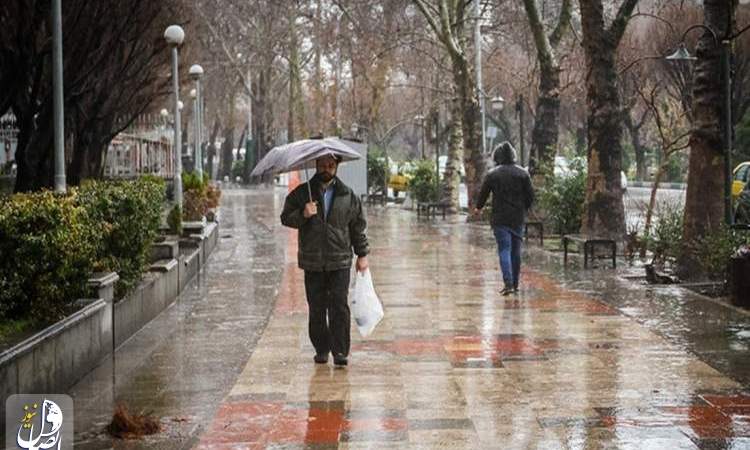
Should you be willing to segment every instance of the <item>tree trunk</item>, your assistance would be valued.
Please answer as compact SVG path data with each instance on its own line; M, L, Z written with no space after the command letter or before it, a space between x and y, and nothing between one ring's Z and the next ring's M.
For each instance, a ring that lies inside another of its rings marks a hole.
M532 134L532 141L530 155L535 155L529 159L529 167L532 174L536 172L552 174L554 166L554 159L557 148L559 129L560 103L560 68L555 55L555 47L560 41L568 29L572 7L572 2L568 0L563 2L558 23L551 37L548 38L538 11L536 0L524 0L523 2L536 47L540 73L539 86L539 93L536 109L536 117Z
M206 152L208 158L207 163L207 170L211 178L215 177L214 176L214 161L216 154L216 150L215 143L220 127L220 123L218 119L216 119L210 137L207 147ZM223 178L220 175L219 178Z
M646 170L645 149L641 141L640 131L643 123L637 125L634 123L629 111L624 111L624 124L628 130L632 145L634 150L636 162L636 180L641 181L645 180L647 176Z
M37 127L33 122L32 118L27 118L17 114L19 122L19 131L16 151L17 173L14 192L28 192L53 187L53 164L54 160L52 127ZM52 120L51 108L43 108L38 121ZM27 125L22 125L23 120L28 120Z
M556 154L558 140L560 107L560 68L556 65L540 71L539 96L537 100L537 112L532 134L531 155L537 155L538 159L534 158L530 159L529 167L532 173L538 172L551 174L554 166L554 158Z
M233 162L234 162L232 151L234 146L233 135L234 130L231 125L224 128L224 141L220 147L221 159L220 177L222 178L226 176L231 178Z
M725 101L723 89L723 73L721 61L721 49L715 45L713 39L708 33L704 33L698 42L694 76L693 97L693 128L690 138L690 150L687 189L685 205L683 239L683 250L679 263L678 272L681 277L687 279L698 279L704 276L696 251L691 244L698 238L719 229L724 220L724 204L723 197L724 181L723 162L725 145L723 140L722 126L725 122L723 108ZM734 12L737 6L737 0L704 0L704 24L715 31L720 40L727 34L727 26L730 22L734 29Z
M458 167L463 155L463 135L462 131L460 102L455 99L450 116L450 135L448 145L448 152L446 166L442 181L441 191L441 202L449 204L450 211L458 211L459 207L459 188L460 179Z
M479 104L475 95L475 85L470 73L468 63L465 57L452 56L452 71L458 99L460 103L461 130L463 138L463 154L465 170L469 209L473 208L475 200L487 169L481 145L480 112Z
M617 48L628 20L638 0L625 0L611 26L605 29L604 24L604 12L601 0L580 0L583 36L583 43L588 71L586 81L588 110L588 173L585 206L582 226L584 233L600 236L608 236L619 239L625 236L625 220L622 189L620 175L622 160L622 137L623 133L621 105L615 61Z

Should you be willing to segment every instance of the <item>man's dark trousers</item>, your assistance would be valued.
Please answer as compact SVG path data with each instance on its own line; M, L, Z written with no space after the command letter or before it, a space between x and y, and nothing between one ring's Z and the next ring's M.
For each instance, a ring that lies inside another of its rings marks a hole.
M350 348L350 312L348 304L348 296L350 277L350 268L331 271L305 271L305 287L309 310L309 336L317 354L328 354L329 351L336 355L348 356Z

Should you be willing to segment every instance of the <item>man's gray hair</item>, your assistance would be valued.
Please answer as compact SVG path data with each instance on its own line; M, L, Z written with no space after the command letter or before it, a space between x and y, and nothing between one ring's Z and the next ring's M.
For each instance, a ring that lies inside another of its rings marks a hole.
M493 159L497 165L504 165L515 164L516 160L516 152L513 146L508 141L504 141L496 146L493 153Z

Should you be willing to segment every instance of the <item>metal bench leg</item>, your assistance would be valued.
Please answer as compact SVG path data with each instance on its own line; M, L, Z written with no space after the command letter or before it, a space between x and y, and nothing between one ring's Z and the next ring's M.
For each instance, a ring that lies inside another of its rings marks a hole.
M585 270L588 266L588 255L589 249L590 247L588 243L584 242L584 268Z
M612 247L612 257L613 269L616 269L616 244L613 244Z
M540 245L543 249L544 239L544 228L543 223L540 227L539 231L540 239Z
M564 256L564 265L567 265L568 257L568 240L565 238L563 238Z

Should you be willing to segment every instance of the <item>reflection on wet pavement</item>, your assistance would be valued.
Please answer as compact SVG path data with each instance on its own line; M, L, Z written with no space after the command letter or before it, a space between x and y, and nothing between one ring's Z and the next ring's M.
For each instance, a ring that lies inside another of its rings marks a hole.
M361 339L353 329L353 350L347 370L313 364L307 332L302 272L296 269L296 243L291 233L284 243L284 271L273 313L250 358L199 438L199 449L243 448L600 448L719 449L750 448L750 412L748 340L750 320L747 315L691 294L635 286L608 270L563 269L557 256L529 248L519 296L501 298L495 248L488 228L480 225L465 225L462 219L417 222L415 214L393 208L369 210L373 278L387 314L371 338Z

